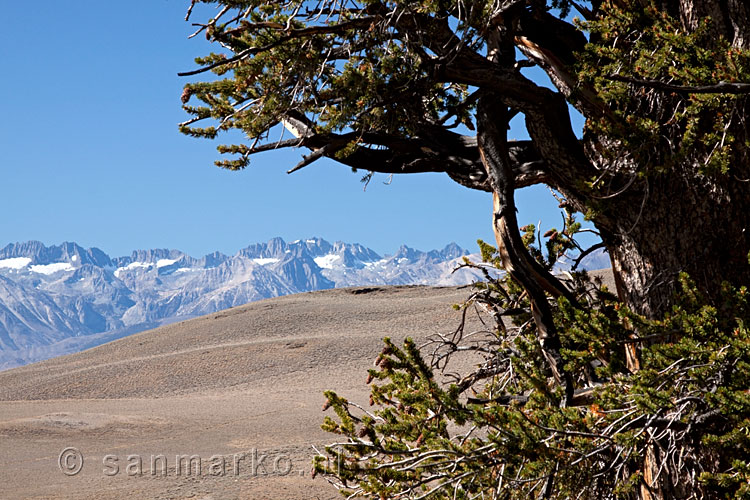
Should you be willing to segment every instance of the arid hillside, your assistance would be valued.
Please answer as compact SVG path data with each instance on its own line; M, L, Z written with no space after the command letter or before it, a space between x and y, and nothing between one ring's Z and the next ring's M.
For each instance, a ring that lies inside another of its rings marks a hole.
M367 402L366 372L381 349L381 338L388 336L398 341L409 336L421 341L437 333L451 333L457 326L461 315L451 307L470 295L470 287L403 286L337 289L269 299L134 335L90 350L6 371L0 373L0 477L2 498L69 499L332 499L341 497L324 479L309 477L314 448L336 439L320 430L324 390L332 389L353 401ZM470 358L457 361L458 365L472 363Z
M332 388L347 398L367 402L366 371L381 348L381 337L424 339L432 334L454 330L460 315L450 307L471 293L467 288L387 287L328 290L270 299L128 337L97 348L0 373L0 465L4 498L102 498L307 499L340 498L323 478L310 479L310 461L316 447L333 439L321 430L323 391ZM78 451L84 457L81 471L72 476L79 463ZM196 457L200 457L201 471L197 474Z

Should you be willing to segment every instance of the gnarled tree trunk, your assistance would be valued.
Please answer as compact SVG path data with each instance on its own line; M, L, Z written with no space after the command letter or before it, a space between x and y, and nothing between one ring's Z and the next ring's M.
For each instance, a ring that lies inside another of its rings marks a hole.
M744 98L724 131L736 141L728 172L713 175L701 173L712 152L687 156L681 163L661 173L638 174L649 170L649 165L637 165L619 140L600 136L584 137L583 145L573 136L561 96L538 94L548 102L537 108L491 92L480 97L477 111L478 145L495 199L494 227L504 266L525 288L530 297L542 348L557 380L565 383L568 400L574 390L562 367L559 351L560 343L543 302L544 291L558 297L554 286L542 286L550 280L536 272L532 260L519 243L513 198L513 170L505 131L508 121L507 107L524 110L531 139L547 170L547 182L562 192L571 203L583 211L594 207L592 218L610 255L619 297L633 310L649 318L658 319L671 309L679 284L679 273L686 273L711 303L719 295L724 280L740 286L750 282L750 130L744 117L750 117L750 106ZM731 41L735 48L747 48L750 41L746 7L738 1L685 0L663 3L662 7L682 22L686 30L695 30L704 16L712 15L714 35ZM648 443L642 463L643 479L639 497L644 500L687 498L691 493L683 490L687 482L676 469L663 468L658 443ZM603 106L593 96L574 88L576 83L557 55L523 37L520 49L547 70L558 89L593 119L601 118ZM643 87L643 102L652 108L654 119L663 123L669 118L659 115L674 109L675 95L660 89ZM497 35L489 37L489 60L509 68L509 40L502 36L513 31L506 20L497 26ZM601 196L581 187L582 183L610 174L611 194ZM637 358L630 358L632 371L638 369ZM585 166L595 165L595 174Z
M241 159L218 164L234 169L244 168L252 154L279 148L304 146L312 150L290 173L326 156L357 169L387 173L444 172L461 185L493 193L493 226L504 267L524 287L530 299L545 360L570 401L574 388L560 354L561 342L552 319L549 299L570 293L532 259L521 242L515 212L514 189L542 182L558 190L574 208L588 215L598 229L611 258L619 296L632 310L654 320L672 308L680 272L686 272L709 301L716 301L724 280L743 286L750 282L750 82L724 81L711 75L712 64L724 75L748 75L748 69L730 71L731 50L750 48L750 7L745 0L595 0L591 2L512 0L493 2L366 2L347 4L325 0L304 15L304 3L269 2L260 9L246 2L205 0L225 6L212 20L197 29L235 54L231 57L212 56L186 75L233 68L235 79L187 84L182 102L194 117L180 125L186 134L214 138L218 129L192 127L201 120L218 119L218 128L240 128L256 140L249 146L223 147ZM651 446L644 457L642 499L682 497L679 474L659 472L659 448ZM588 38L551 7L574 7L590 21ZM524 115L530 141L509 142L506 129L514 114ZM740 94L728 109L707 106L694 95ZM526 77L520 69L534 64L547 73L555 89ZM662 50L659 61L648 58L679 38L694 61ZM577 137L568 112L571 104L588 120L583 137ZM296 137L272 142L268 132L282 122ZM717 60L707 60L688 45L697 38ZM476 123L477 137L463 136L454 130L457 125ZM192 96L206 103L206 107L187 106ZM291 12L299 24L278 22ZM630 370L638 369L637 356L630 356ZM685 111L697 101L693 116ZM689 141L690 135L711 141ZM651 63L658 72L643 71Z
M600 226L603 239L611 256L622 299L635 310L649 317L659 317L670 308L676 287L678 273L685 272L710 299L718 295L722 282L726 280L739 284L750 284L750 266L747 261L750 248L750 208L747 203L750 192L750 165L734 164L734 170L747 176L746 181L734 180L722 186L717 183L699 186L691 185L689 178L671 175L649 179L636 191L611 202L613 212L620 213L612 227L608 224ZM633 206L640 207L637 212L633 212Z

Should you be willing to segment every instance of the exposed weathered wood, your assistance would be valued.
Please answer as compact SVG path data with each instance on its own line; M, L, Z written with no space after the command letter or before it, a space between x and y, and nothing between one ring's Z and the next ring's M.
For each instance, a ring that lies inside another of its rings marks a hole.
M393 174L435 172L444 172L458 183L470 188L485 191L491 191L484 166L480 160L476 137L464 136L438 126L426 127L420 136L408 139L380 134L316 134L312 122L301 114L291 113L283 121L284 126L299 140L279 142L279 147L306 147L319 153L308 158L313 161L324 156L354 168L378 173ZM533 147L532 141L514 141L509 144L509 155L517 188L550 181L545 163ZM344 158L335 154L353 139L373 146L360 146ZM309 163L305 160L303 166Z
M537 329L537 337L543 354L554 377L565 389L565 397L561 405L568 405L572 400L575 387L571 376L565 369L560 350L562 346L545 292L546 287L558 295L568 292L562 284L539 267L522 242L518 227L514 197L515 186L507 140L508 123L512 116L508 106L498 94L486 91L479 98L477 106L477 140L479 152L493 191L493 226L499 255L504 269L523 286L529 296L532 313ZM493 66L511 66L515 60L510 31L498 25L488 37L488 63ZM505 18L503 22L508 23L513 21Z
M566 404L572 399L574 387L572 379L564 368L564 363L560 354L561 343L555 327L550 307L541 281L537 281L535 271L530 264L531 259L520 238L515 212L512 178L502 147L498 142L502 141L487 121L493 119L486 112L481 98L478 113L479 146L481 155L488 172L490 183L493 187L493 225L498 250L504 269L523 286L529 295L533 317L537 327L537 336L543 353L556 380L566 388Z

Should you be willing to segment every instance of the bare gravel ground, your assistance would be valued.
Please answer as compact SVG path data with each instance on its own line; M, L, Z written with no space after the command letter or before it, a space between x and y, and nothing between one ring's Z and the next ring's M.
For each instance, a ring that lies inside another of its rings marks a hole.
M313 448L335 439L321 430L323 391L331 388L351 400L367 402L369 391L365 381L367 369L381 349L381 337L422 339L435 333L453 331L460 316L450 306L469 296L469 288L379 287L316 292L261 301L129 337L83 352L0 373L0 498L89 499L151 498L166 499L323 499L341 497L324 479L309 477ZM83 454L83 468L75 475L65 475L60 468L75 472L79 456L59 456L69 446ZM178 463L177 455L194 457L190 471L185 457ZM197 456L201 462L200 474L196 469Z
M410 335L419 341L433 334L453 332L461 315L450 307L469 296L470 288L378 287L322 291L265 300L132 336L83 352L0 373L0 499L330 499L342 497L323 479L309 477L313 447L336 440L321 430L323 391L331 389L353 401L367 402L366 371L382 348L381 338L388 336L398 341ZM80 456L60 454L70 446L83 455L83 467L75 476L62 473L76 471ZM610 286L614 287L609 272L597 272ZM193 457L192 467L177 456ZM465 366L473 361L464 359L458 362Z

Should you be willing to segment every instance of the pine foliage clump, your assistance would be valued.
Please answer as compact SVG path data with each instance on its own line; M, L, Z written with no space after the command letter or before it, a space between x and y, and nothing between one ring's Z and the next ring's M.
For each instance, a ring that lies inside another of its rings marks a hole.
M700 174L721 177L730 173L733 159L735 164L747 161L750 137L736 126L744 122L747 103L747 83L750 79L750 50L734 47L725 37L716 37L716 21L708 17L701 18L694 31L681 30L679 21L654 3L648 2L639 7L618 6L616 2L605 2L602 7L605 14L595 20L580 23L590 34L591 41L579 55L578 77L592 87L611 110L610 116L587 122L587 132L594 136L605 136L618 143L618 147L602 153L611 157L623 148L629 151L631 163L639 165L640 176L664 174L691 162L698 162Z
M460 185L492 194L492 224L498 251L482 243L486 266L503 267L505 277L480 284L461 309L465 319L452 335L436 337L428 346L388 341L370 373L372 407L361 407L328 392L328 405L334 413L323 426L341 439L316 459L315 468L349 495L380 498L627 498L647 500L750 497L747 286L750 282L750 7L741 0L610 0L583 2L569 0L437 1L369 0L345 2L190 0L186 19L199 18L193 36L202 35L216 48L182 76L199 76L185 85L181 100L188 117L179 127L184 134L212 139L231 131L229 143L219 146L221 168L246 169L252 155L289 147L307 150L290 174L325 158L362 172L367 183L377 174L443 173ZM616 293L585 273L552 274L559 257L572 250L581 258L591 250L576 245L573 212L585 214L611 259ZM540 235L533 226L518 227L515 191L540 183L556 191L567 213L563 229ZM455 374L457 361L467 354L476 357L476 367ZM529 139L516 141L508 131L522 119ZM586 119L582 135L572 126L571 106ZM548 75L550 86L531 76L531 66ZM485 321L477 331L473 326L474 309Z
M560 297L554 311L567 371L573 375L578 389L571 401L564 402L564 390L547 367L526 293L509 276L476 284L476 290L461 308L464 318L475 311L485 317L486 330L468 332L465 320L452 336L436 338L421 351L411 338L399 347L388 339L367 379L372 384L370 408L350 402L329 391L326 396L337 417L326 417L323 428L340 436L314 463L316 472L324 475L347 496L373 498L517 499L540 498L640 498L644 482L643 460L652 460L659 474L673 474L671 498L747 498L750 493L750 313L747 288L725 285L721 299L710 306L684 274L673 309L660 320L649 320L625 307L600 281L584 272L569 273L579 307ZM454 354L470 351L484 359L470 373L441 377ZM628 368L627 352L635 344L640 344L638 369ZM480 241L486 265L497 265L494 248ZM526 243L533 242L534 227L527 227ZM543 252L537 246L532 252L542 258ZM561 250L548 242L546 248Z

